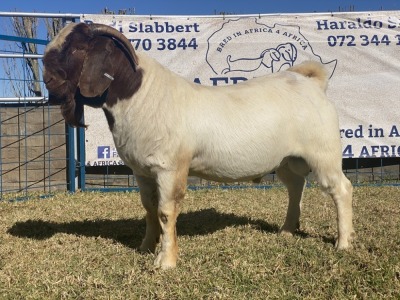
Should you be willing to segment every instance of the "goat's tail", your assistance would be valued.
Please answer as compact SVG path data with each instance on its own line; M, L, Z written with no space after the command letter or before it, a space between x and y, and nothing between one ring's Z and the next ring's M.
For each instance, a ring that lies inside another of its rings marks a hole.
M304 76L314 79L319 85L323 91L326 91L328 83L328 74L326 70L322 64L318 62L314 61L307 61L292 67L287 70L290 71L298 73L303 75Z

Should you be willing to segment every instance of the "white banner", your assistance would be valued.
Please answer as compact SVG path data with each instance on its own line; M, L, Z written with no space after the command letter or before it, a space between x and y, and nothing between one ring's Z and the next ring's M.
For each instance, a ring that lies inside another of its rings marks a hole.
M331 76L327 94L330 100L334 102L339 113L344 158L400 157L400 11L381 11L365 13L272 15L188 17L97 15L82 15L81 21L107 24L112 26L126 35L136 50L145 52L173 71L192 81L205 85L220 85L235 84L245 80L286 69L308 59L323 62ZM86 164L91 166L98 165L118 165L123 163L118 156L102 110L85 108L85 122L90 126L86 133ZM99 136L99 128L104 129Z

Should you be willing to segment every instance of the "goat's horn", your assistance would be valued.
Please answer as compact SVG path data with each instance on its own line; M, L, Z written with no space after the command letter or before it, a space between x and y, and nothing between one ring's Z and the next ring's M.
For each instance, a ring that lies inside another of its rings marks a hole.
M100 35L112 37L116 39L123 47L131 59L131 63L133 63L134 70L135 68L136 70L136 65L138 65L138 59L133 47L132 46L130 42L122 33L115 29L109 26L102 24L95 24L93 23L89 25L92 30L93 35Z

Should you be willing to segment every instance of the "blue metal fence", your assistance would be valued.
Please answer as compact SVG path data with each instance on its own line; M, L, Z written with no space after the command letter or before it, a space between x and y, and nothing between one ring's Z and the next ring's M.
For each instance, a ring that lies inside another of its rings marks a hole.
M16 198L26 198L30 193L45 195L56 190L65 190L76 191L74 183L76 163L73 155L75 144L70 142L75 138L73 129L66 127L58 106L50 106L47 101L46 91L41 80L43 95L33 95L28 88L36 82L28 76L27 59L31 59L41 61L42 55L37 53L28 53L24 51L24 47L12 47L12 45L30 44L41 45L42 51L49 41L45 39L37 39L1 34L0 39L0 61L12 60L12 64L0 74L0 163L0 199L11 197ZM5 13L0 12L2 19L15 17L54 18L68 18L72 19L79 16L55 14Z

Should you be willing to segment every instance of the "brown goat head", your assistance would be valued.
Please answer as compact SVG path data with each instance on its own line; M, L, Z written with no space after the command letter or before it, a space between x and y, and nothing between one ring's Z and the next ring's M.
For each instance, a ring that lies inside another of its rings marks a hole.
M106 91L112 82L116 71L113 62L114 53L122 50L135 70L137 63L137 57L131 44L122 33L106 25L98 24L72 23L65 27L46 48L43 59L44 69L43 78L49 93L49 102L52 104L61 104L61 108L62 114L68 124L72 126L85 126L81 121L83 114L83 104L99 107L104 103L106 95Z

